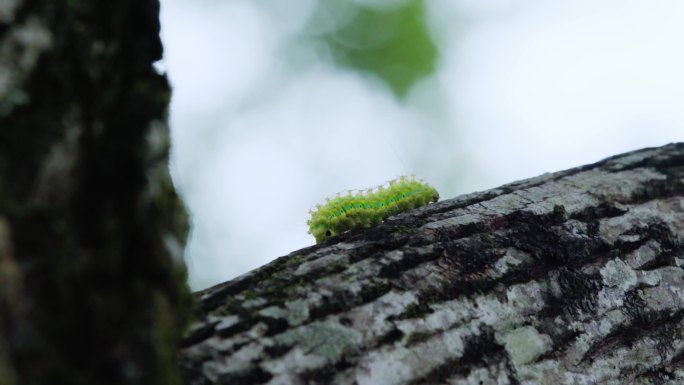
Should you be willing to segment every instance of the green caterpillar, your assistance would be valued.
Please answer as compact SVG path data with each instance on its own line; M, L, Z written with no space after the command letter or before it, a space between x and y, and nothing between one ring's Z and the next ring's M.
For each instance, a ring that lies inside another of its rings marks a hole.
M423 206L431 202L436 202L439 198L438 192L425 182L402 176L395 180L390 181L387 187L380 186L375 190L371 189L355 194L350 193L346 196L340 196L328 201L324 206L318 205L315 211L310 211L311 217L308 222L309 228L309 233L313 235L318 243L355 228L367 228L378 224L388 217L412 209Z

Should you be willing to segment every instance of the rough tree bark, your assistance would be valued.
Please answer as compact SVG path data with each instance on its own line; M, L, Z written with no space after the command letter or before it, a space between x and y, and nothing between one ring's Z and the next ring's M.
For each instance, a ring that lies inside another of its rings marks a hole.
M162 57L157 0L0 0L0 385L67 384L149 384L170 385L180 383L175 353L189 312L191 298L181 260L187 228L186 214L174 190L167 170L168 136L165 117L170 91L167 79L154 71L152 63Z
M187 335L180 359L187 384L500 384L684 384L684 246L684 143L620 155L591 165L529 179L491 190L442 201L392 218L376 228L349 232L327 243L294 252L248 274L198 293L202 313Z

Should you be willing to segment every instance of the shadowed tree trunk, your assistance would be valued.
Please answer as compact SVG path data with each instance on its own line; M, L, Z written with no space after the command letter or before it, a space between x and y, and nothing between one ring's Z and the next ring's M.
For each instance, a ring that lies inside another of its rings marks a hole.
M167 79L153 70L152 63L162 57L157 0L49 0L0 0L0 385L65 384L179 384L176 358L177 344L189 310L190 298L181 257L187 229L186 214L174 191L167 169L168 135L165 116L170 92Z
M376 228L349 232L323 244L297 251L241 277L200 292L201 314L187 335L180 359L187 384L546 384L684 384L684 246L684 143L620 155L594 164L443 201L391 218Z

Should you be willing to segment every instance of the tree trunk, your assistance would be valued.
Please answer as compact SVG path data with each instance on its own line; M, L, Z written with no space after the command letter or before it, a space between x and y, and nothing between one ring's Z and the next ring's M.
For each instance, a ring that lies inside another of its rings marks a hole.
M620 155L594 164L522 181L486 191L450 199L390 218L375 228L348 232L323 244L296 251L246 275L198 293L202 313L185 338L181 364L187 384L536 384L684 384L684 181L684 142Z
M190 296L181 259L187 228L186 212L175 194L167 169L168 135L165 118L170 91L166 78L154 71L152 63L162 57L157 0L44 0L0 0L0 385L67 384L179 384L176 356L177 346L189 312Z

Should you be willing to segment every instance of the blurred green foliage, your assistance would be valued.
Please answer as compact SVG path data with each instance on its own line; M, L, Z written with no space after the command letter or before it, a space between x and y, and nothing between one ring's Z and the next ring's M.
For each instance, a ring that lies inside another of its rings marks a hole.
M312 22L319 25L326 22L334 27L320 34L323 42L329 49L331 57L337 64L373 74L386 83L398 97L404 97L414 83L434 71L438 53L436 46L430 35L426 22L424 0L399 1L389 6L379 7L348 1L331 0L319 2L318 8Z

